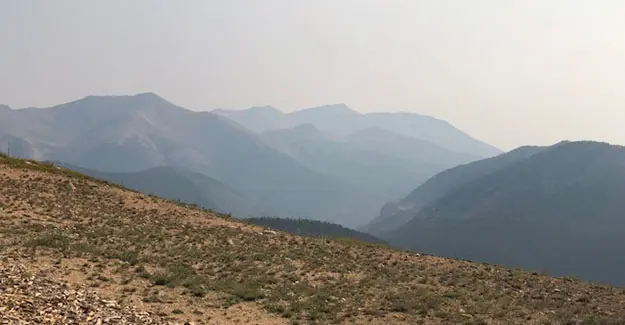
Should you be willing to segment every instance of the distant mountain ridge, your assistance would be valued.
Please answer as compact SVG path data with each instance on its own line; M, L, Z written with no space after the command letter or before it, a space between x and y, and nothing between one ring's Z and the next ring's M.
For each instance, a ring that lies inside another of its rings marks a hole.
M161 166L179 166L195 172L200 172L238 190L249 199L252 206L269 206L276 209L275 215L305 217L331 221L354 226L365 222L374 215L378 195L365 189L360 189L307 168L292 158L266 145L252 132L226 118L207 112L193 112L175 105L152 93L147 93L129 96L89 96L79 100L45 109L0 110L0 134L3 138L12 137L11 145L12 153L17 153L14 147L19 142L21 157L58 161L102 172L138 172Z
M399 134L377 127L371 127L359 131L345 138L345 142L352 146L363 149L373 150L390 155L403 158L418 163L433 164L443 166L447 169L462 164L482 159L480 156L457 152L442 147L431 142L426 141Z
M447 122L432 117L409 113L360 113L343 104L336 104L310 108L290 113L283 113L273 107L257 108L236 111L219 109L212 112L227 117L253 131L260 132L288 128L307 123L312 123L322 132L338 138L342 138L369 128L378 128L432 143L449 150L481 157L491 157L501 153L501 150L477 140L459 130Z
M381 237L390 240L391 244L439 255L542 271L555 275L573 275L589 280L625 286L625 277L621 271L625 266L625 257L622 253L625 241L625 147L593 142L563 142L547 148L523 148L499 159L499 167L445 191L419 209L410 220ZM482 161L470 164L463 168L475 168L486 163ZM510 160L504 167L500 162L503 158ZM420 189L429 186L427 181Z
M292 128L269 131L260 134L259 138L272 147L292 157L305 166L320 173L352 184L359 188L370 188L381 194L379 199L381 203L404 194L416 184L423 182L430 176L451 166L451 162L437 161L429 163L404 159L405 154L392 155L375 149L379 148L362 148L345 141L336 141L327 137L322 133L311 123L306 123Z
M225 111L193 112L170 102L153 93L142 93L137 95L115 96L91 96L48 108L0 109L0 150L17 157L56 161L104 173L141 173L159 167L171 167L206 176L197 179L211 179L235 189L241 196L225 191L213 192L212 196L231 193L222 197L235 215L270 215L330 221L352 227L359 227L369 222L378 212L381 205L404 194L436 173L456 165L480 159L482 155L453 151L440 142L450 141L459 147L480 152L497 150L465 135L446 122L413 114L362 114L343 104L323 106L285 114L270 106L252 108L240 114ZM215 198L205 197L209 206L220 206ZM165 175L156 175L156 179L165 179L171 170L160 170ZM205 182L206 188L222 188L210 182ZM195 179L178 173L176 177Z

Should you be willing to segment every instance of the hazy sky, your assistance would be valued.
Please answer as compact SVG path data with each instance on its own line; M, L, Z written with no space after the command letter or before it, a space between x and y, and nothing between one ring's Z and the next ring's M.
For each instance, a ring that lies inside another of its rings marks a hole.
M539 0L429 0L248 0L183 0L52 1L4 0L0 2L0 101L13 107L46 106L66 102L91 94L131 94L151 91L189 109L238 108L269 104L286 111L332 103L345 103L360 111L411 111L445 119L472 135L507 150L523 144L549 144L565 139L593 139L625 144L625 1Z

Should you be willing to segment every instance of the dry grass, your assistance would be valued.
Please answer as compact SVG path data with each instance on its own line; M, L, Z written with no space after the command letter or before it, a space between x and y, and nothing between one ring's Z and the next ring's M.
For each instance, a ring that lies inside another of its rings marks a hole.
M275 235L262 233L262 228L229 220L206 211L129 191L48 165L0 157L0 256L15 258L33 268L42 269L77 286L86 286L120 303L136 306L168 318L208 324L584 324L625 324L625 290L486 265L422 255L354 242L300 237L283 233Z

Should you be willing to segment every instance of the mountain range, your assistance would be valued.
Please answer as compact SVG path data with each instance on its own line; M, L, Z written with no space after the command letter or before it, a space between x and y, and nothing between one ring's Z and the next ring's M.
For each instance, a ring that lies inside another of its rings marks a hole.
M376 215L381 205L404 194L436 173L456 165L499 153L497 149L473 139L445 122L416 114L361 114L343 105L326 106L285 114L271 108L255 108L244 111L193 112L173 104L153 93L146 93L130 96L89 96L79 100L47 108L10 109L6 107L0 110L0 149L5 143L12 156L61 162L83 169L88 173L107 173L100 176L114 179L152 176L150 183L142 182L142 191L178 197L230 212L241 217L267 215L315 219L334 222L353 227L363 225ZM177 194L162 191L174 175L180 185L199 179L208 180L198 195ZM436 140L436 135L446 135ZM368 141L372 137L380 141ZM461 147L463 151L452 150Z
M489 157L502 153L499 149L475 139L446 122L432 117L411 113L372 113L364 114L354 110L344 104L337 104L306 109L290 113L284 113L270 106L256 107L245 110L212 110L213 113L226 117L240 124L253 131L261 133L266 131L289 128L302 124L311 123L322 132L336 139L341 139L370 128L386 130L400 135L421 140L427 144L422 155L428 156L429 152L425 150L430 148L434 144L454 152L467 154L480 157Z
M459 163L462 158L469 161L470 157L459 154L455 157L450 157L446 160L442 159L434 163L425 162L407 158L410 154L410 147L405 147L406 153L394 154L386 152L380 148L367 148L349 142L337 141L327 137L313 125L309 123L290 128L263 132L258 136L263 142L295 159L301 164L317 172L351 184L356 188L373 189L384 197L384 201L401 196L412 188L434 174Z
M625 267L625 259L618 254L625 234L622 194L625 190L625 151L623 147L594 142L562 142L552 146L527 146L503 153L466 135L446 122L415 114L362 114L344 105L330 105L285 114L268 106L239 111L194 112L175 105L152 93L129 96L91 96L72 102L47 108L12 109L0 106L0 148L14 156L53 161L59 165L149 194L196 205L236 217L275 217L261 220L293 220L279 223L287 230L298 229L298 221L284 218L301 219L313 228L345 233L341 228L316 226L335 223L368 233L394 246L432 254L530 269L556 275L573 275L594 281L625 285L625 278L617 270Z
M369 227L370 231L396 246L438 255L540 271L559 276L575 276L594 281L625 286L625 277L621 271L625 266L625 256L621 253L625 242L625 147L595 142L562 142L549 147L524 147L497 157L454 168L434 176L394 206L388 205L383 209L387 215L378 217Z

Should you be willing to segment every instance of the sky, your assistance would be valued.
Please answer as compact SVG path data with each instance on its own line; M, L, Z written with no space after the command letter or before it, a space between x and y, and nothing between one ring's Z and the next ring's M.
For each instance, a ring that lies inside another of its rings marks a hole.
M625 145L625 1L615 0L469 0L324 0L304 1L282 0L187 0L183 1L137 0L82 1L0 0L0 102L15 108L51 106L91 95L117 95L154 92L176 104L193 110L236 109L267 105L286 111L342 102L361 112L388 111L407 111L445 119L470 135L506 150L527 144L544 145L566 140L598 140Z

